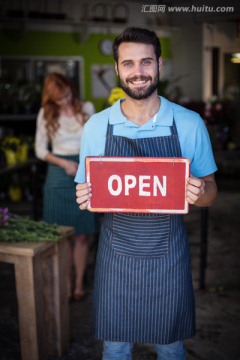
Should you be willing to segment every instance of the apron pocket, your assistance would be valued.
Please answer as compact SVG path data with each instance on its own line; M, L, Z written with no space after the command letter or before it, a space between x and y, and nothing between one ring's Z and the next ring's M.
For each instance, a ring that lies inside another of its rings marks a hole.
M116 253L120 255L124 255L134 257L141 257L146 258L161 257L167 255L169 246L170 215L168 214L153 215L145 214L134 214L116 213L113 217L113 229L112 246Z

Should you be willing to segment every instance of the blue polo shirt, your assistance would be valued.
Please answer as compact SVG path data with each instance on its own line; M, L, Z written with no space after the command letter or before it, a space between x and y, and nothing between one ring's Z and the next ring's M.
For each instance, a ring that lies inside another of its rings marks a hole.
M126 118L122 112L120 104L124 99L119 100L112 106L102 111L91 116L84 128L81 141L80 158L80 164L75 179L76 183L81 183L85 182L85 160L86 156L104 156L106 134L108 122L113 125L113 135L123 136L132 139L148 138L152 137L167 136L171 134L170 128L175 120L182 153L182 157L187 157L190 161L190 169L192 176L201 177L214 173L217 169L212 152L212 148L207 129L201 117L195 112L173 103L160 96L161 102L161 106L156 116L150 119L143 125L139 126Z

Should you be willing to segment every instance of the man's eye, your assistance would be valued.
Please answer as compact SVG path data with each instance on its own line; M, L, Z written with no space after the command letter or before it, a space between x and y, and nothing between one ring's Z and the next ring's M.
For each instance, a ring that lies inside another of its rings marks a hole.
M149 60L143 60L143 64L146 65L152 64L151 63L151 61Z
M133 64L130 62L125 62L124 65L125 67L129 67Z

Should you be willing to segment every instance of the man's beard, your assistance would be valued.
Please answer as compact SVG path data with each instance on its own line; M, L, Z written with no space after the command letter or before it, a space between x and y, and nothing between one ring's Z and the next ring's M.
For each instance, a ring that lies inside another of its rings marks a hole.
M126 80L126 83L122 81L123 80L119 77L120 84L124 92L130 97L136 100L142 100L147 98L151 96L155 91L158 87L159 81L159 69L156 75L151 83L147 88L143 87L141 87L134 89L128 88L130 87L126 84L132 81L137 81L152 80L152 77L148 76L137 76L130 78Z

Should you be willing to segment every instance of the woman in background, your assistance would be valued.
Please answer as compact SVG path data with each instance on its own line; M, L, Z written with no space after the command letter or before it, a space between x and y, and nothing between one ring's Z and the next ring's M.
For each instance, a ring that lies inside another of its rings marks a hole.
M51 73L45 79L42 94L42 106L38 114L35 141L35 153L38 158L48 163L47 173L44 186L43 209L43 219L47 222L67 226L73 226L75 230L74 242L73 245L69 242L70 259L70 265L68 289L69 299L82 300L86 295L83 284L88 252L88 235L96 233L96 222L94 214L79 210L78 206L75 199L75 186L74 179L78 167L80 143L81 136L84 124L95 111L93 104L89 102L83 103L77 98L75 90L67 77L59 73ZM71 283L71 275L72 265L75 269L75 284Z

